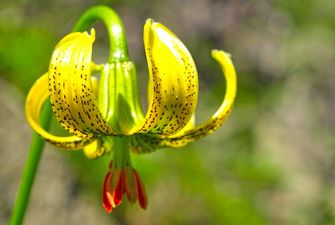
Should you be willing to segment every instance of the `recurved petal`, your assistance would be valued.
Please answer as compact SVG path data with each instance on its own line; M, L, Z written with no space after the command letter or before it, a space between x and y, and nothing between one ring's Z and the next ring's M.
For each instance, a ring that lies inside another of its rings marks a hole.
M195 108L198 96L198 79L196 67L190 54L182 42L168 29L164 26L149 19L144 26L144 42L149 71L148 98L148 109L142 126L137 131L137 133L159 134L161 137L175 133L186 125L191 118Z
M93 28L90 35L86 32L82 33L78 32L69 34L60 41L55 48L51 59L48 73L49 75L49 85L50 99L53 110L60 124L72 134L81 137L90 137L96 134L100 134L117 135L104 119L99 110L96 96L91 83L91 65L92 47L95 37L95 33Z
M63 137L53 135L44 130L41 126L39 121L40 117L40 113L43 105L49 96L48 89L48 75L44 74L35 82L27 96L25 107L25 111L28 122L33 129L45 139L49 142L59 147L71 150L80 149L94 140L94 138L80 138L75 136Z
M236 74L234 66L230 58L229 54L222 51L216 50L212 50L212 56L219 64L224 74L226 81L226 93L222 103L219 108L212 117L202 124L198 126L193 129L166 138L160 142L161 146L177 147L193 141L203 136L205 136L213 132L220 127L223 123L228 117L232 109L234 101L236 94Z
M138 135L133 135L130 140L131 140L130 150L134 153L139 154L146 153L150 153L164 147L182 147L192 141L188 139L179 139L175 140L172 136L168 137L163 137L143 134L136 134ZM173 137L177 137L194 128L195 126L195 116L194 113L190 120L186 125L186 126L173 135Z
M130 150L134 153L142 154L143 153L150 153L155 151L162 146L160 145L165 139L160 137L151 135L143 134L135 134L137 135L132 135L130 139Z
M183 140L174 141L170 138L167 138L156 136L144 134L135 134L137 135L133 135L130 139L131 140L130 145L130 149L133 153L137 154L150 153L164 147L181 147L185 145L191 141L187 140ZM195 126L195 116L194 113L190 120L186 125L185 127L184 127L176 133L175 132L174 136L178 136L179 134L183 134L187 131L193 129Z

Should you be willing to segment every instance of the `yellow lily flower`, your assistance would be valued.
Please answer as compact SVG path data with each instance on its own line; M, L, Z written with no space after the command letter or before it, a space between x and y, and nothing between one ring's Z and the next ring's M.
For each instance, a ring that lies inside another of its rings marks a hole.
M202 124L195 126L194 113L198 97L198 76L195 64L189 52L182 42L167 28L161 24L148 19L144 27L144 43L149 71L148 100L148 108L146 114L142 112L138 94L136 71L133 62L126 60L116 61L98 66L91 61L93 43L95 39L95 30L91 29L91 34L78 32L72 33L66 36L57 44L52 55L48 72L40 77L35 83L28 94L26 102L26 114L28 122L34 130L50 143L58 147L69 150L83 149L87 157L92 158L100 157L107 152L113 152L113 161L106 176L103 188L103 203L107 212L111 212L113 208L121 203L123 194L126 194L130 202L135 202L138 198L141 208L147 208L147 199L142 182L136 170L131 167L129 152L140 153L150 152L162 147L179 147L185 145L211 133L221 126L231 111L236 93L236 73L229 54L218 50L212 50L212 56L220 65L226 80L226 93L222 103L214 115ZM65 137L53 135L41 127L39 120L41 109L49 97L55 115L60 125L72 135ZM101 73L99 79L91 74Z

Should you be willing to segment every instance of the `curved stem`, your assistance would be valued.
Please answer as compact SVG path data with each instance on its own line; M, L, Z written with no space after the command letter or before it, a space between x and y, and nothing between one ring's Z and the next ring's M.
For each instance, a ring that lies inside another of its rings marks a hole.
M18 192L14 206L13 211L11 216L10 225L18 225L22 224L27 206L29 201L31 191L34 181L36 173L43 150L45 142L37 133L34 133L32 139L31 145L23 172ZM41 114L40 118L40 122L42 127L47 130L50 126L51 114L52 111L51 106L48 102L44 107Z
M109 64L116 61L128 61L128 52L126 39L124 27L122 22L120 18L111 8L104 6L96 6L87 10L80 18L74 27L73 31L84 31L88 29L95 21L100 20L104 23L107 29L109 37L110 50L110 54L108 60Z

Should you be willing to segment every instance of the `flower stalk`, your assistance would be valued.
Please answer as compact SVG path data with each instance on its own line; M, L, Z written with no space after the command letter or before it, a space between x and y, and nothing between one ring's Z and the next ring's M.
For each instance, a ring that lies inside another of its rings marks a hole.
M128 55L128 51L125 33L123 24L120 18L112 9L105 6L96 6L89 9L80 17L73 30L75 32L82 32L88 30L97 20L101 20L104 24L106 28L108 33L110 46L109 45L110 50L110 54L108 60L109 64L116 61L126 61L129 59Z
M23 221L25 214L29 201L31 192L40 160L42 155L45 143L44 139L42 139L37 133L33 133L32 140L24 168L16 199L12 213L10 221L10 225L21 225ZM42 127L47 130L50 125L51 114L52 112L51 107L49 103L45 104L45 105L40 117Z

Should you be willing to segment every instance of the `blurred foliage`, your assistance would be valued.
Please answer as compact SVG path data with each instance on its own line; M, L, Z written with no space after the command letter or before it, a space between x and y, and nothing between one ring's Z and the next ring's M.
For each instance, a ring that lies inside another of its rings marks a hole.
M205 120L216 108L223 96L224 85L221 81L219 69L209 57L210 48L220 48L232 53L238 73L238 95L232 116L217 133L181 149L165 149L149 155L134 156L134 164L143 177L149 197L149 209L143 212L138 207L125 204L110 215L114 222L122 224L227 224L231 225L248 224L335 224L335 189L334 172L335 160L333 135L335 130L334 70L335 51L335 0L315 1L310 0L302 1L238 1L230 0L144 1L140 0L114 1L94 1L88 2L79 0L45 1L34 0L16 1L3 0L0 4L0 74L26 94L36 78L46 71L52 49L60 38L70 31L75 21L86 8L95 4L106 4L116 9L124 20L128 36L130 54L138 66L142 96L146 96L146 84L142 82L147 72L141 38L145 18L152 17L170 27L189 48L198 66L200 82L200 99L197 111L199 121ZM92 161L85 159L81 152L72 153L64 152L63 155L78 177L78 190L87 189L92 195L92 204L100 205L100 189L109 161L108 157ZM95 55L99 60L99 48L103 52L108 44L106 36L98 36ZM97 23L98 30L103 34L103 27ZM60 128L54 123L54 131L59 132Z

